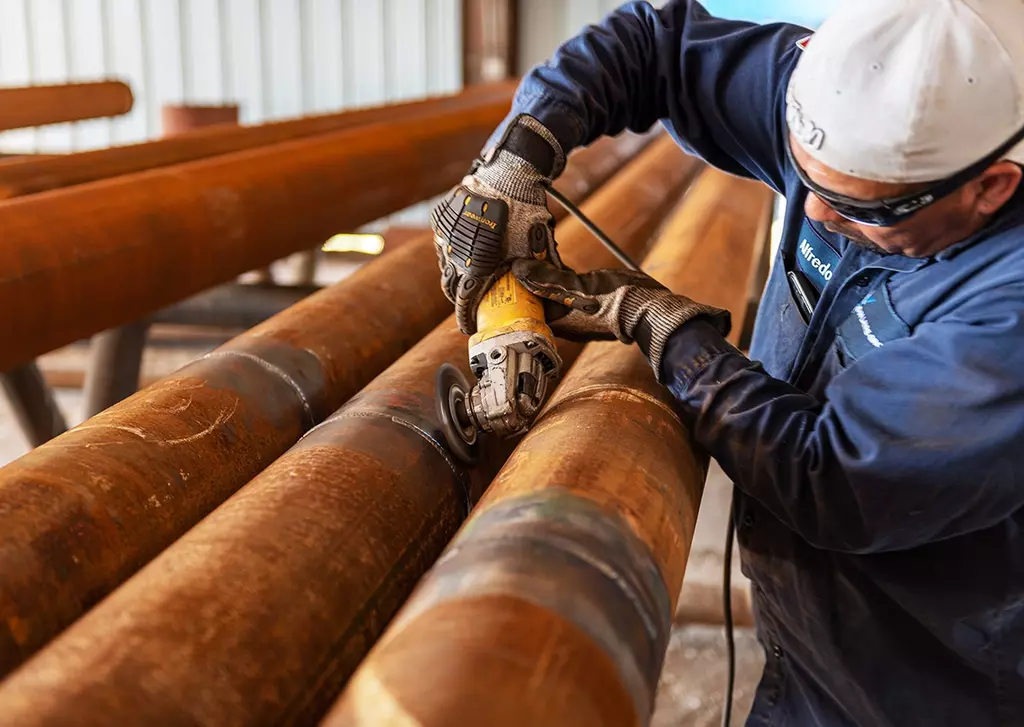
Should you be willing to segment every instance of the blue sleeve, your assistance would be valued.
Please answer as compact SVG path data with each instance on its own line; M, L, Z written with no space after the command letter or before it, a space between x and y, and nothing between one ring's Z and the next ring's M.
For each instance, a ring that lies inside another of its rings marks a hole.
M811 544L822 549L854 553L900 550L991 527L1024 505L1024 321L1021 315L1024 288L1002 291L1000 299L975 302L954 315L919 326L911 337L890 343L852 363L828 384L824 403L773 377L726 342L710 325L699 321L686 325L671 338L661 371L697 441L704 445L738 486Z
M696 1L673 0L657 10L647 2L629 2L563 44L549 61L532 69L520 83L509 119L523 113L536 117L554 133L565 151L588 144L603 135L615 135L625 130L645 132L661 119L686 151L727 172L763 180L778 191L783 184L785 117L785 86L800 53L795 42L811 33L805 28L784 24L761 25L714 18ZM504 128L504 122L492 138L494 142Z

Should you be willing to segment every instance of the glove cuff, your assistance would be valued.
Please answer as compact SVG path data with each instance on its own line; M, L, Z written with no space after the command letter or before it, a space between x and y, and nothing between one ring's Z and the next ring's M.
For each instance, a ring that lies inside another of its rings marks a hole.
M684 296L668 294L662 291L640 290L641 295L648 299L642 306L631 329L627 331L623 325L624 330L638 345L650 362L656 378L661 383L661 367L663 355L669 339L683 325L696 318L705 318L725 337L731 329L731 317L728 311L697 303ZM623 311L627 310L627 301L623 302Z
M548 180L555 180L565 168L566 157L554 134L538 120L530 116L521 115L512 123L503 142L498 145L499 149L507 151L528 161Z
M528 162L549 181L556 179L565 168L566 155L554 134L542 123L534 117L524 114L520 114L509 121L499 139L484 155L484 163L489 162L498 152L506 151Z

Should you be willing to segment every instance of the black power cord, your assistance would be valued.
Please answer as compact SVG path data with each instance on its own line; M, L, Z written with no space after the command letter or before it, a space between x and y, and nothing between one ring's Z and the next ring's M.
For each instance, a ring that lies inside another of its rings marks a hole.
M567 198L551 186L547 186L547 192L571 214L579 220L626 268L636 271L640 270L639 266L612 240L599 228L574 204Z
M732 593L732 554L734 541L735 519L735 489L733 489L730 505L724 553L723 576L723 618L725 630L727 653L727 681L724 698L721 727L730 727L732 711L736 669L736 657L731 597Z

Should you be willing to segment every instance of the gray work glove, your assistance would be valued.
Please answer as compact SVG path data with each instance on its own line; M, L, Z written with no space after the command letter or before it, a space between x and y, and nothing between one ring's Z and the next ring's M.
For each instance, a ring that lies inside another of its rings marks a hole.
M580 342L603 340L618 340L628 344L636 341L650 361L656 377L661 378L660 367L667 341L682 325L696 318L706 319L726 337L731 329L731 317L727 311L698 303L684 296L675 294L645 273L623 269L601 270L580 274L539 261L521 260L513 263L512 272L525 287L545 302L547 320L554 333L565 339Z
M526 258L546 260L561 268L554 233L554 220L547 206L546 187L564 170L565 156L553 134L534 118L522 114L509 122L500 140L475 163L466 177L433 210L431 220L444 294L454 305L459 328L466 334L476 333L476 307L494 281L508 270L513 259ZM477 217L486 216L490 224L499 224L491 234L466 234L466 219L460 223L459 217L471 198L474 206L467 208ZM482 201L488 201L489 209L482 206Z

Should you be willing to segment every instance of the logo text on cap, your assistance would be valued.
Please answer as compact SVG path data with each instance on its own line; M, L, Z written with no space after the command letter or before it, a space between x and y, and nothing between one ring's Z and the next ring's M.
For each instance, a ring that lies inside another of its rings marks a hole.
M787 121L793 135L806 146L818 150L822 148L825 138L825 132L819 128L809 119L805 116L801 105L796 99L790 88L787 92Z

